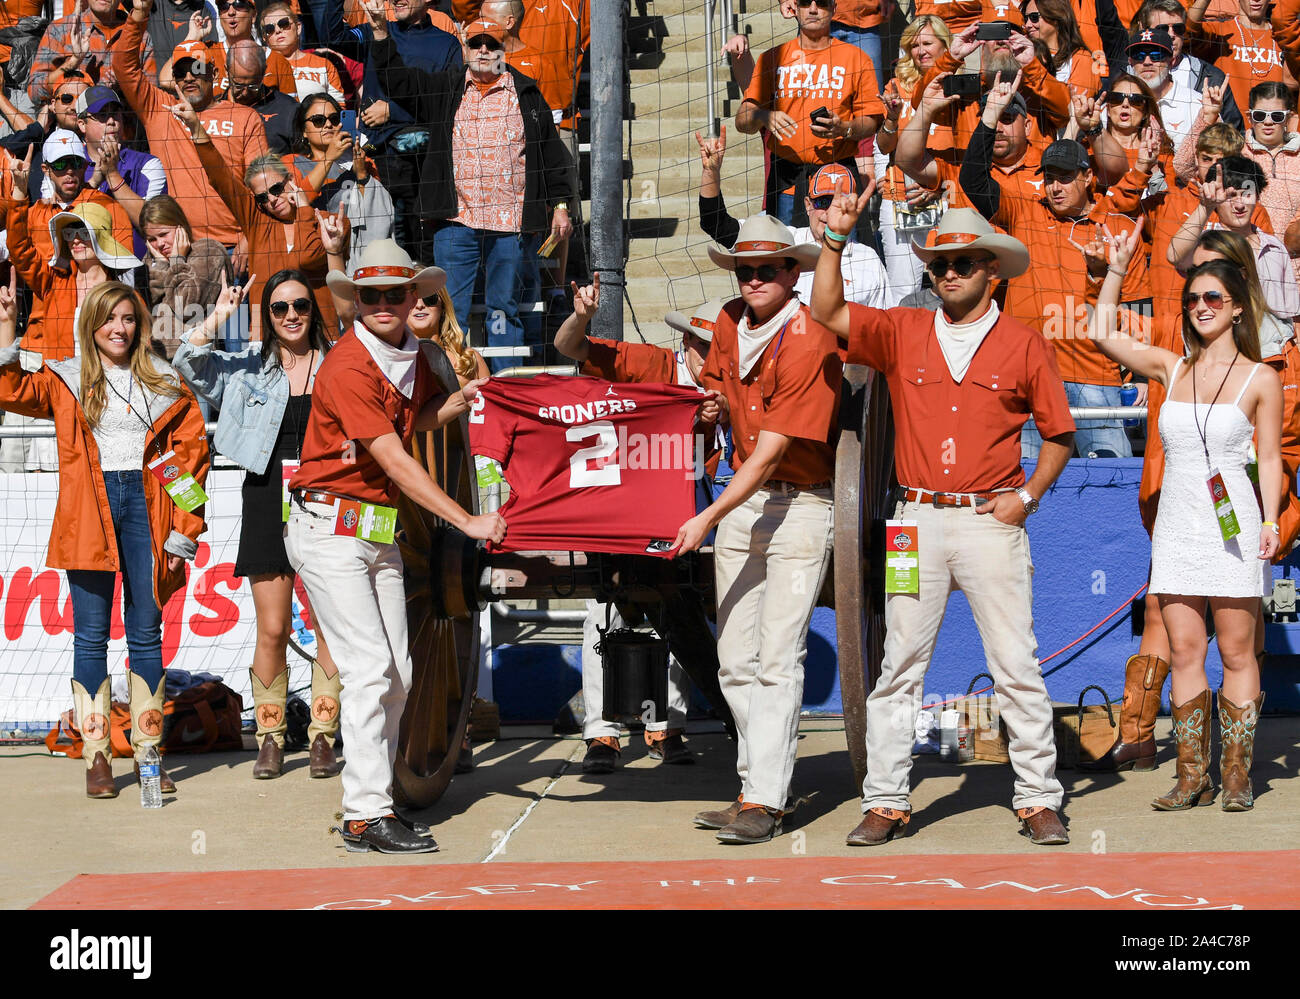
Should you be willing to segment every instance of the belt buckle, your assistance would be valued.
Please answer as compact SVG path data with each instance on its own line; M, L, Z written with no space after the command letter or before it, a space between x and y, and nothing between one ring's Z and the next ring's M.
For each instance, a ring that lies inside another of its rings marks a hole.
M939 502L939 498L942 494L936 491L937 492L932 493L932 497L931 504L934 509L939 509L948 504L942 504Z

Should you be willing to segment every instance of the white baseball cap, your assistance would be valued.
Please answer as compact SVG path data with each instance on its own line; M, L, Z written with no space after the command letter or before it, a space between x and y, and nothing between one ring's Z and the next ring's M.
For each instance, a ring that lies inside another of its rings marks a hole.
M45 141L42 148L42 158L45 163L53 162L71 155L79 156L83 160L89 160L86 148L81 138L68 129L55 129Z

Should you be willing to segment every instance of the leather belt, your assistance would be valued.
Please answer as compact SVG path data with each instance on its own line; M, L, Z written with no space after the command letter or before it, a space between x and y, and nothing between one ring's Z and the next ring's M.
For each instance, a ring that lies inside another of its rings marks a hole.
M336 505L342 497L327 492L317 491L310 491L296 489L291 491L291 495L303 503L311 502L329 505Z
M832 481L828 480L811 484L796 483L785 480L770 479L763 483L764 488L785 492L794 491L807 491L828 488L832 486Z
M894 492L894 500L904 502L927 503L935 507L975 507L991 501L997 493L954 493L936 492L899 486Z

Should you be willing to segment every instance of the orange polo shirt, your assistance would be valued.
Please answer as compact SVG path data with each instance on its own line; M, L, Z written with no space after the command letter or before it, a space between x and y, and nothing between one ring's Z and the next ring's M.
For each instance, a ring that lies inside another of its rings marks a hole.
M883 117L884 107L880 100L874 66L869 56L857 47L832 38L826 48L814 51L804 50L797 38L765 51L760 56L744 98L764 109L778 110L790 115L799 127L789 140L781 139L770 131L765 132L768 149L790 162L811 164L841 161L857 155L859 143L848 139L821 139L811 132L810 113L821 106L845 121L868 115Z
M1020 462L1020 431L1032 415L1044 439L1075 430L1052 348L1036 330L1003 313L975 352L961 383L953 381L934 330L934 311L902 308L879 310L849 303L850 327L848 363L867 364L886 376L895 415L895 464L899 483L908 487L945 492L978 492L1019 487L1026 481Z
M422 356L416 360L416 379L411 399L407 399L387 380L353 330L347 331L327 354L316 375L311 414L304 440L300 467L289 484L294 489L329 492L366 502L391 506L396 505L399 489L360 441L397 433L405 447L411 443L419 410L436 392L433 374Z
M507 55L507 63L521 73L535 81L549 108L553 111L565 112L573 102L576 78L568 74L562 62L554 57L545 55L534 47L526 45Z
M1243 15L1233 19L1217 23L1188 23L1186 42L1188 50L1194 55L1211 62L1226 74L1235 100L1245 115L1249 115L1249 92L1255 86L1266 81L1283 82L1283 54L1274 37L1272 27L1267 23L1261 28L1252 28Z
M1004 190L992 222L1004 226L1007 232L1027 245L1032 266L1026 274L1010 281L1007 296L1007 312L1037 328L1055 346L1060 375L1069 382L1116 386L1121 384L1119 366L1104 355L1087 335L1088 306L1095 305L1101 281L1089 278L1082 249L1094 238L1101 226L1130 231L1150 175L1133 169L1108 194L1098 198L1089 213L1077 219L1062 219L1052 214L1043 201L1023 201L1016 190ZM1134 254L1121 294L1122 303L1151 297L1145 253Z
M589 337L588 359L580 366L579 374L596 377L613 382L676 384L677 363L675 354L672 350L647 344L639 344Z
M759 433L764 430L788 436L792 440L771 478L806 486L831 481L834 471L834 440L837 433L842 366L835 335L812 319L806 306L801 306L782 334L775 336L744 379L740 376L737 324L746 312L743 300L731 301L719 315L710 352L700 379L703 388L720 392L728 401L735 454L731 465L738 470L753 452Z

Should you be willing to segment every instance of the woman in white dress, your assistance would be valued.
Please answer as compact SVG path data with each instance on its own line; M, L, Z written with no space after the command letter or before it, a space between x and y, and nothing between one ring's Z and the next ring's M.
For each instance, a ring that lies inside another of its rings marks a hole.
M1138 342L1117 332L1116 313L1124 273L1141 240L1139 227L1109 238L1108 269L1089 332L1107 357L1165 386L1167 397L1158 422L1167 462L1152 543L1151 592L1157 595L1170 640L1172 673L1171 701L1178 755L1176 786L1152 804L1159 810L1174 810L1212 803L1215 793L1210 777L1210 693L1205 671L1206 639L1204 622L1207 600L1212 613L1225 676L1218 700L1223 733L1223 809L1245 811L1254 805L1249 777L1255 730L1262 698L1255 648L1256 616L1269 560L1279 548L1277 518L1284 486L1280 446L1283 399L1280 379L1270 367L1260 364L1257 318L1244 274L1224 260L1209 261L1191 270L1184 285L1183 334L1188 356ZM1246 466L1250 441L1257 433L1259 483L1266 515L1261 519Z

